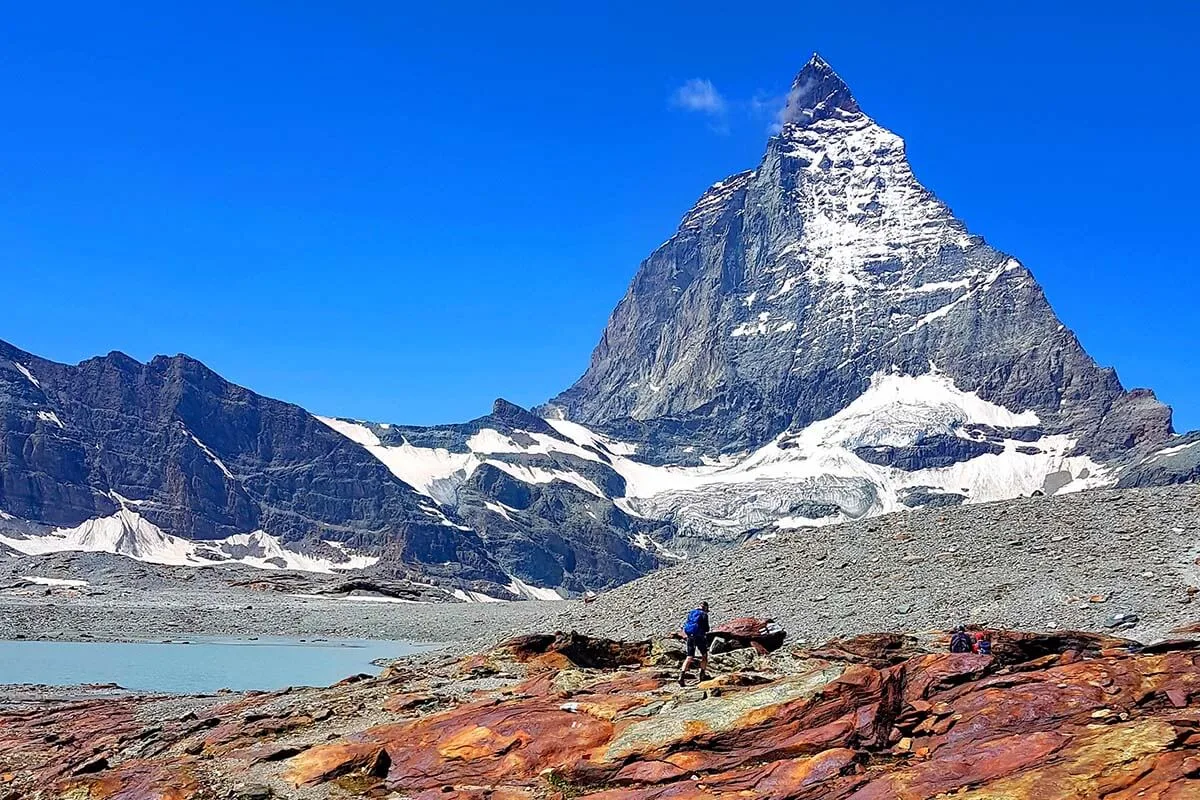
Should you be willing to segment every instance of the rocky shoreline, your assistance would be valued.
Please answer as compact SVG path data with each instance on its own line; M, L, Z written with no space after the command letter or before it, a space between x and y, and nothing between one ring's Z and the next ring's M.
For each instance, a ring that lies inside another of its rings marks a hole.
M873 634L836 640L814 648L786 647L766 655L745 648L713 656L714 678L680 687L674 680L683 652L670 640L615 641L574 634L525 635L473 656L426 656L397 663L378 678L354 677L327 688L250 693L222 698L136 697L75 698L69 702L33 702L0 711L0 797L36 800L86 797L92 800L242 800L344 798L504 800L669 800L754 797L799 800L922 800L935 797L1018 800L1051 797L1180 800L1200 792L1200 642L1183 640L1147 647L1123 638L1077 633L1040 634L996 631L991 655L947 653L944 636Z
M460 797L469 800L671 800L744 797L881 799L1086 797L1173 800L1200 795L1200 641L1191 640L1196 596L1200 486L1112 491L893 515L825 529L786 532L654 574L587 602L417 603L370 595L314 596L277 576L250 582L223 572L165 574L158 568L94 556L0 562L0 639L158 640L191 636L400 639L449 645L438 652L401 659L377 677L356 676L330 687L189 697L139 694L102 687L10 687L0 708L0 800L227 800ZM674 681L682 647L666 637L699 597L713 602L715 623L745 613L777 619L790 633L781 649L766 655L743 649L714 656L714 680L679 688ZM992 656L946 653L945 629L962 620L997 628Z

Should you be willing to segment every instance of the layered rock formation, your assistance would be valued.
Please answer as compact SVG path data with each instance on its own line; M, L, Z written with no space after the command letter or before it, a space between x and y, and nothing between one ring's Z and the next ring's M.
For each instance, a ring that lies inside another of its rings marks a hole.
M268 557L271 541L289 544L292 551L322 556L331 566L354 566L345 549L368 551L389 561L395 572L410 569L452 580L502 587L509 579L474 533L399 480L382 463L296 406L267 398L232 384L188 356L158 357L146 365L117 352L70 366L41 359L0 341L0 532L19 547L23 538L60 531L65 549L104 549L111 546L126 555L186 564L190 555L179 540L222 541L223 549L209 548L194 557L196 563L258 555Z
M7 708L0 714L0 793L31 800L190 800L204 798L339 797L644 800L723 798L914 800L946 796L973 798L1083 798L1183 800L1200 794L1200 672L1195 641L1175 641L1147 647L1126 640L1083 634L994 633L993 655L946 654L943 641L880 633L836 641L814 650L783 650L764 657L745 650L714 657L719 674L707 683L680 688L672 682L681 653L670 645L647 641L626 643L569 635L520 637L489 653L457 661L395 667L379 679L356 679L325 689L194 700L126 697Z

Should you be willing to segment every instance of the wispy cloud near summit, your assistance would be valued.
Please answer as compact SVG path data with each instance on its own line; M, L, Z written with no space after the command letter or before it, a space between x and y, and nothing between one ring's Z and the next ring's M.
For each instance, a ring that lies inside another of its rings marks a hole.
M716 116L723 115L728 107L726 101L710 80L695 78L687 81L674 92L671 98L671 105L688 111L698 112Z
M788 94L773 94L760 91L748 100L726 98L709 79L694 78L687 81L675 90L669 98L669 104L673 108L704 115L709 118L708 126L713 132L723 135L730 133L731 120L745 118L769 121L768 132L774 134L780 130L783 116L789 98Z

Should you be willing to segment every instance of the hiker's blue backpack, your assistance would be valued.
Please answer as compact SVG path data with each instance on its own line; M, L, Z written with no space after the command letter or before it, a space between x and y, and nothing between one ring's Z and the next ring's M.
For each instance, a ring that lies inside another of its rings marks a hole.
M702 634L701 620L705 613L702 609L697 608L692 610L689 614L683 628L684 632L690 636Z

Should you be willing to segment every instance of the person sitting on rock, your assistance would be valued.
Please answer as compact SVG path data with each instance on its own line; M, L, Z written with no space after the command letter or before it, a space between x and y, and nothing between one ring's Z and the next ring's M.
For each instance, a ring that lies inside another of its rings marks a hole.
M691 663L698 655L700 667L699 677L701 681L708 679L707 670L709 655L709 606L706 600L696 608L690 611L687 618L682 627L683 632L686 638L686 655L678 681L681 686L685 685L685 680Z
M951 637L949 649L951 653L972 653L974 646L974 639L965 629L965 627L960 625L956 628Z
M972 652L978 654L991 655L991 643L986 632L980 631L975 633L972 648Z

